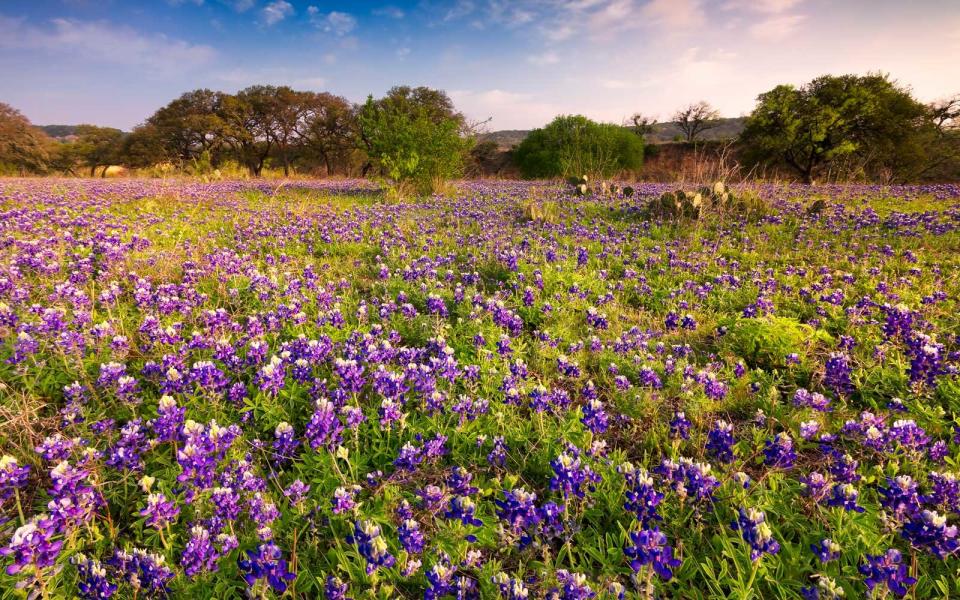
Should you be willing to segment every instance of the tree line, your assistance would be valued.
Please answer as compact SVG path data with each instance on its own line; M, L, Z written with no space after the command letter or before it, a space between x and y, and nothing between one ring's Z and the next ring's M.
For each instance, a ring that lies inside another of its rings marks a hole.
M327 92L298 91L286 86L256 85L232 94L203 89L187 92L156 111L131 132L91 125L79 125L68 143L58 143L33 126L16 110L0 102L0 170L24 174L51 172L95 176L110 165L147 169L163 165L183 172L200 174L233 165L259 177L267 167L290 174L375 176L389 180L399 193L433 191L450 179L479 173L498 151L494 143L477 143L478 123L470 123L445 92L425 87L396 86L380 98L369 97L361 105ZM960 96L927 105L916 100L909 90L883 74L822 76L802 86L781 85L760 95L735 144L737 157L755 172L789 173L808 183L824 176L884 182L960 178ZM562 115L543 128L535 129L507 155L508 160L525 178L639 175L644 157L657 149L643 143L658 122L638 112L621 125L599 123L578 115ZM670 119L683 143L697 145L705 132L718 125L719 113L702 100L678 110Z

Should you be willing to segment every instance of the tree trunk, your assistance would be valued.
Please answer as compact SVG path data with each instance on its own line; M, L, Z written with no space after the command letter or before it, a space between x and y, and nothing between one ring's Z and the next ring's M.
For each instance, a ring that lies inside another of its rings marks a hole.
M90 177L92 178L96 176L96 171L97 165L93 165L90 169Z

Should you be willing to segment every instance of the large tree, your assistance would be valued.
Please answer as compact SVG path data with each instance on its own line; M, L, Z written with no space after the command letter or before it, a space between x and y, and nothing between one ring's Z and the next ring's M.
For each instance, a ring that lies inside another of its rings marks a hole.
M915 170L926 160L922 141L933 129L928 108L916 101L909 92L884 75L871 74L866 76L848 75L819 77L799 88L788 85L781 85L759 96L757 106L748 119L741 139L749 159L759 163L782 162L795 171L803 181L810 182L828 169L841 169L848 173L887 172L886 178L898 177Z
M232 148L238 159L249 171L252 176L258 177L262 172L263 167L273 148L275 140L272 134L273 120L273 97L267 86L253 86L240 91L234 95L221 95L218 102L217 113L224 123L222 131L223 138Z
M20 174L42 171L47 165L51 140L40 130L34 127L26 117L17 110L6 104L0 102L0 169L4 165L8 165L14 169Z
M223 132L224 124L218 108L221 104L223 94L206 89L197 89L183 94L155 112L144 124L145 128L139 132L142 137L148 135L156 139L150 142L161 148L165 159L173 161L182 165L197 160L202 156L214 155L224 142Z
M338 166L345 170L356 145L357 123L357 115L352 105L345 98L328 93L310 93L304 98L306 110L305 118L300 122L298 132L304 156L320 159L327 175L332 174Z
M76 139L65 148L83 167L89 168L89 173L91 177L95 176L97 168L104 167L104 174L110 165L122 162L120 154L124 134L120 129L84 124L78 126L75 131Z

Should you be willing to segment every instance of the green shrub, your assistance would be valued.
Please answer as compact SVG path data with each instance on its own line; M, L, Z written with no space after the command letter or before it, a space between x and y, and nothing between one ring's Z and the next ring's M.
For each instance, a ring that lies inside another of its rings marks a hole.
M523 175L528 178L580 177L586 176L592 179L601 179L626 171L639 171L643 161L643 140L630 131L617 125L597 123L583 116L571 116L559 116L544 128L533 130L516 149L514 158Z
M388 180L393 194L401 198L412 193L427 194L442 189L446 182L462 174L465 162L473 143L473 139L461 135L461 123L455 118L432 115L424 109L400 109L391 105L378 104L370 97L361 110L360 123L369 156L377 165Z
M774 369L787 367L786 357L791 354L796 354L803 358L815 343L829 343L832 338L826 333L787 317L771 316L769 317L739 319L729 326L725 339L728 348L743 358L751 368Z

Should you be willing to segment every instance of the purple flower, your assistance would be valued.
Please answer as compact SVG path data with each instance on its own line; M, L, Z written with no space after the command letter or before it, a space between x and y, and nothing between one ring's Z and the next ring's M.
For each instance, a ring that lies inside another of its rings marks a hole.
M849 355L843 353L832 353L826 361L825 366L824 382L827 387L839 395L848 395L854 390L851 378L852 368Z
M159 442L172 441L176 439L180 428L184 422L185 408L179 407L174 399L168 395L163 395L159 401L158 408L158 417L149 422L150 427L156 436Z
M740 531L743 538L749 545L751 549L751 559L755 561L760 559L764 553L777 554L780 549L780 545L773 537L773 532L767 523L764 512L753 508L740 507L737 519L731 523L732 529Z
M304 483L299 479L297 479L286 488L283 492L284 496L287 497L292 505L297 506L302 502L304 498L310 490L310 486Z
M180 510L173 501L168 501L163 493L152 493L148 495L146 507L140 511L140 515L146 518L145 522L147 526L160 530L166 528L168 524L174 522L179 514Z
M789 435L785 431L777 434L774 438L766 440L765 444L764 453L765 458L764 462L767 466L788 469L792 468L796 458L793 442Z
M604 409L603 403L595 399L589 401L583 405L583 416L581 420L588 430L595 434L599 434L605 432L609 425L609 418Z
M15 491L25 486L29 479L30 467L26 465L21 467L16 458L9 455L3 455L0 459L0 501L4 501L14 495Z
M0 548L0 556L13 557L13 563L6 568L6 574L15 575L25 569L31 569L39 571L53 565L59 555L63 541L53 539L57 532L55 523L45 515L41 515L16 529L7 546Z
M509 447L502 436L496 436L493 440L493 448L487 457L487 461L492 465L500 467L504 467L507 458L507 454Z
M916 424L916 422L910 419L902 419L894 422L889 429L887 439L891 442L896 442L901 446L909 450L920 450L926 447L929 443L930 439L926 432Z
M839 544L838 544L829 538L825 538L818 544L811 545L811 549L820 561L822 563L826 563L839 558L841 549Z
M895 519L902 520L908 516L917 513L921 508L921 500L918 490L918 484L908 475L901 475L894 478L887 478L885 486L876 486L880 497L880 504L886 509L892 512Z
M448 519L459 520L465 525L469 525L478 527L482 526L483 522L475 516L476 504L467 496L455 496L450 499L448 508L443 517Z
M709 432L706 447L707 453L722 463L731 463L734 459L734 448L733 425L723 420L717 420Z
M108 562L133 588L153 597L166 597L170 592L168 585L173 578L175 574L167 565L163 555L150 553L144 549L134 548L131 552L117 550Z
M425 540L424 536L420 530L419 523L415 520L408 517L402 521L397 530L400 543L404 550L410 554L418 554L423 551L425 544Z
M191 536L186 544L181 557L181 564L187 577L191 578L197 575L217 570L217 561L219 557L212 543L210 532L199 524L190 529Z
M669 424L670 428L670 437L673 439L689 439L689 434L691 423L685 416L684 411L675 411L672 419Z
M669 581L673 575L672 569L680 565L681 561L674 557L673 548L669 545L667 536L656 527L649 529L643 529L629 533L629 542L624 549L624 553L630 560L630 566L635 572L639 572L646 565L651 565L655 573L665 581Z
M100 562L81 553L71 556L71 562L76 566L78 574L77 589L82 600L106 600L112 597L118 587L108 579L106 570Z
M348 488L342 487L337 487L331 500L331 507L333 514L339 514L351 511L357 506L355 498L357 493L361 490L360 486L354 485Z
M569 448L550 463L555 473L549 484L552 491L561 491L565 498L572 495L582 498L585 494L585 490L593 491L595 483L599 482L599 476L593 472L589 466L582 464L579 451L575 448Z
M653 478L643 469L637 469L630 463L626 463L617 468L625 477L628 488L625 493L625 499L624 508L634 514L642 526L646 527L652 521L662 519L657 513L657 507L665 496L655 490Z
M847 511L864 512L865 509L857 504L859 493L855 486L850 483L835 483L832 488L830 494L826 500L827 506L840 507Z
M499 592L500 600L527 600L531 597L528 589L522 579L512 578L504 572L500 572L491 578L492 582L496 585Z
M282 551L272 542L260 544L256 549L246 550L246 558L238 557L238 567L249 588L253 587L258 580L265 578L270 586L280 595L287 590L287 583L296 579L296 575L288 570L287 562L283 557Z
M524 548L532 542L541 519L541 515L536 505L536 494L528 492L522 488L517 488L512 490L503 490L504 499L495 501L497 508L496 513L507 532L517 536L520 548Z
M338 577L331 575L326 578L324 588L324 595L326 600L350 600L347 596L349 589L348 584L344 582Z
M925 550L942 560L956 552L960 546L958 539L958 526L947 524L947 517L931 510L924 510L918 513L913 514L903 526L902 535L913 547Z
M591 600L596 597L596 592L594 592L590 585L586 575L578 573L571 573L564 569L558 569L556 572L556 577L560 587L554 589L549 598L560 600Z
M325 399L321 399L316 402L315 409L307 425L305 435L312 449L316 450L322 447L332 452L339 446L344 428L337 415L336 408L333 403Z
M280 422L275 429L273 446L277 461L283 463L295 458L300 444L293 427L288 422Z
M897 597L902 597L906 595L909 587L916 583L916 579L907 575L906 565L902 564L902 555L897 549L890 549L883 555L866 555L866 563L858 568L865 577L864 581L871 595L876 587L887 589Z
M358 550L367 562L366 572L368 576L381 567L389 568L394 565L395 559L389 551L386 543L381 535L381 530L376 524L368 520L355 522L353 535L347 540L357 545Z
M907 348L907 353L910 360L909 375L912 383L924 383L930 386L936 386L936 377L946 372L943 365L945 350L944 345L937 342L930 336L915 331L908 341Z

